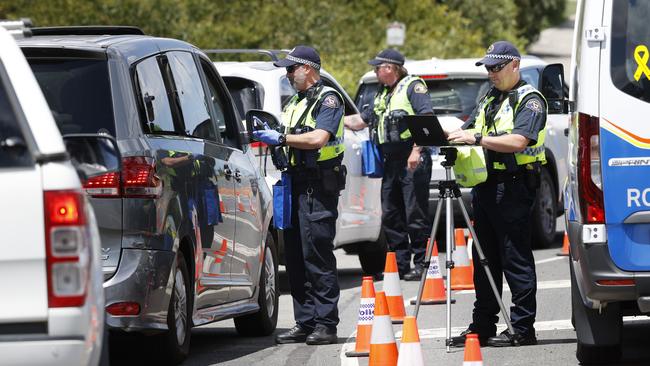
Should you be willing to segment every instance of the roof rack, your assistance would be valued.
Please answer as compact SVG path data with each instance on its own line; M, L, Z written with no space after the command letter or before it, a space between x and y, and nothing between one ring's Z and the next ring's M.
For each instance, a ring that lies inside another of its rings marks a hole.
M272 61L279 61L279 55L287 54L290 50L281 50L273 49L269 50L265 49L204 49L203 52L207 54L259 54L264 55L270 57Z
M0 20L0 27L5 28L15 39L29 37L33 34L30 28L33 26L32 21L28 18L22 18L19 20Z
M32 28L32 34L36 36L49 36L72 35L146 35L140 28L132 26L64 26L62 27L44 27Z

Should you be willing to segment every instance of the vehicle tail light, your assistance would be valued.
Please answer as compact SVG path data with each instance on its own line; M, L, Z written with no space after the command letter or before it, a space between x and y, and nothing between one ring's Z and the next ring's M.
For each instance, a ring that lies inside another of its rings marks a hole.
M597 280L596 283L600 285L607 286L630 286L635 285L635 281L632 279L626 279L624 280Z
M80 191L44 191L46 253L48 292L48 301L49 307L75 307L82 306L85 302L90 272L91 250L87 233L83 196Z
M149 198L159 197L162 190L161 182L156 174L154 159L150 157L136 156L123 158L122 163L122 192L124 197Z
M120 197L120 172L111 172L99 176L93 177L83 183L83 187L86 193L93 197Z
M447 74L432 74L430 75L422 75L421 78L425 80L445 79L449 77L448 76Z
M115 316L119 316L138 315L140 312L140 305L136 302L120 302L114 303L106 306L106 311L110 314Z
M586 223L593 224L601 224L605 222L604 205L602 188L602 177L600 165L599 118L581 113L578 117L578 182L581 193L580 206L582 215L585 219Z

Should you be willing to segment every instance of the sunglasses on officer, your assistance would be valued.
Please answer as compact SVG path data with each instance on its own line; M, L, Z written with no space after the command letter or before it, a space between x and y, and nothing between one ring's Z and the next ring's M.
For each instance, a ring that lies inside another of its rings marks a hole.
M292 73L299 67L303 65L301 64L296 64L289 66L285 67L286 71L286 73Z
M506 62L491 66L487 66L487 64L485 67L487 71L493 73L497 73L499 72L513 60L510 60L506 61Z
M387 69L391 67L391 65L387 63L383 63L385 64L381 64L374 67L374 71L377 72L382 68Z

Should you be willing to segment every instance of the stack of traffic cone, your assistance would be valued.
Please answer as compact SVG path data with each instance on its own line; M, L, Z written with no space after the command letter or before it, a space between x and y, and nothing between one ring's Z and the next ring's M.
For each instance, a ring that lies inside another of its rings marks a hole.
M454 268L451 269L451 286L452 290L469 290L474 289L473 278L473 268L469 258L463 229L455 229L455 240L456 248L452 254L452 258L454 262Z
M374 316L375 300L375 292L372 276L364 276L362 282L362 287L358 318L355 350L353 351L346 352L346 357L365 357L369 356L370 346L370 341Z
M434 240L432 256L431 257L431 261L427 271L425 283L420 304L424 305L441 304L446 303L446 297L445 286L440 269L439 262L439 255L436 241ZM417 299L410 301L413 305L417 303ZM427 252L429 249L430 241L427 246ZM456 302L452 298L451 303Z
M395 252L387 252L383 282L383 288L387 301L390 315L392 322L397 324L402 323L405 315L405 311L404 302L400 286L400 281L399 277Z
M368 366L396 366L398 358L398 350L395 340L387 303L387 299L383 291L376 292L375 303L375 313L372 328Z
M464 359L463 366L483 366L483 363L480 349L480 345L478 337L478 334L473 333L466 336L464 355Z
M406 316L404 320L401 344L400 345L397 366L423 366L423 359L416 319L414 316Z
M556 254L559 256L567 256L569 255L570 245L568 235L566 231L565 230L563 242L563 246L560 252Z

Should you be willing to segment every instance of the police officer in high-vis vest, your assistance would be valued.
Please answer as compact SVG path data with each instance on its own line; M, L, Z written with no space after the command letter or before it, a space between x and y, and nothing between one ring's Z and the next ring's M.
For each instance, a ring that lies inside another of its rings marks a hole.
M371 106L363 109L360 115L346 116L345 124L354 131L370 126L372 141L378 143L383 156L384 166L381 197L382 207L382 225L390 250L395 251L400 278L413 281L420 280L424 269L424 264L426 242L431 230L431 221L428 216L429 184L431 177L431 159L429 149L414 145L410 131L400 117L408 115L418 115L433 114L432 102L425 83L421 78L409 75L404 66L404 56L395 49L385 49L367 63L374 66L378 81L382 86L378 91ZM414 266L411 270L411 253L413 253Z
M296 46L286 57L274 63L276 67L285 67L288 79L297 91L285 106L281 116L284 133L269 129L254 132L254 137L267 144L285 146L288 158L288 172L292 183L292 228L284 231L286 266L293 302L296 325L288 331L275 336L277 344L303 342L312 345L337 343L337 336L339 288L333 244L339 194L345 183L345 167L341 164L344 152L343 135L344 104L342 96L335 90L324 85L320 79L321 60L316 50L306 46Z
M481 100L476 109L461 130L449 133L448 140L481 146L485 154L485 163L487 170L487 180L473 187L473 209L475 230L500 294L502 293L504 275L509 286L512 296L510 315L515 334L507 330L496 336L499 307L482 266L474 266L474 282L476 293L472 321L467 330L452 339L452 345L463 347L467 333L478 333L480 342L492 346L528 345L537 343L534 326L536 314L536 276L534 259L531 246L531 213L540 179L541 165L546 163L544 147L545 129L547 110L546 100L539 91L520 78L520 54L513 44L500 40L489 47L485 56L475 64L485 66L493 86ZM479 258L474 248L473 258Z

